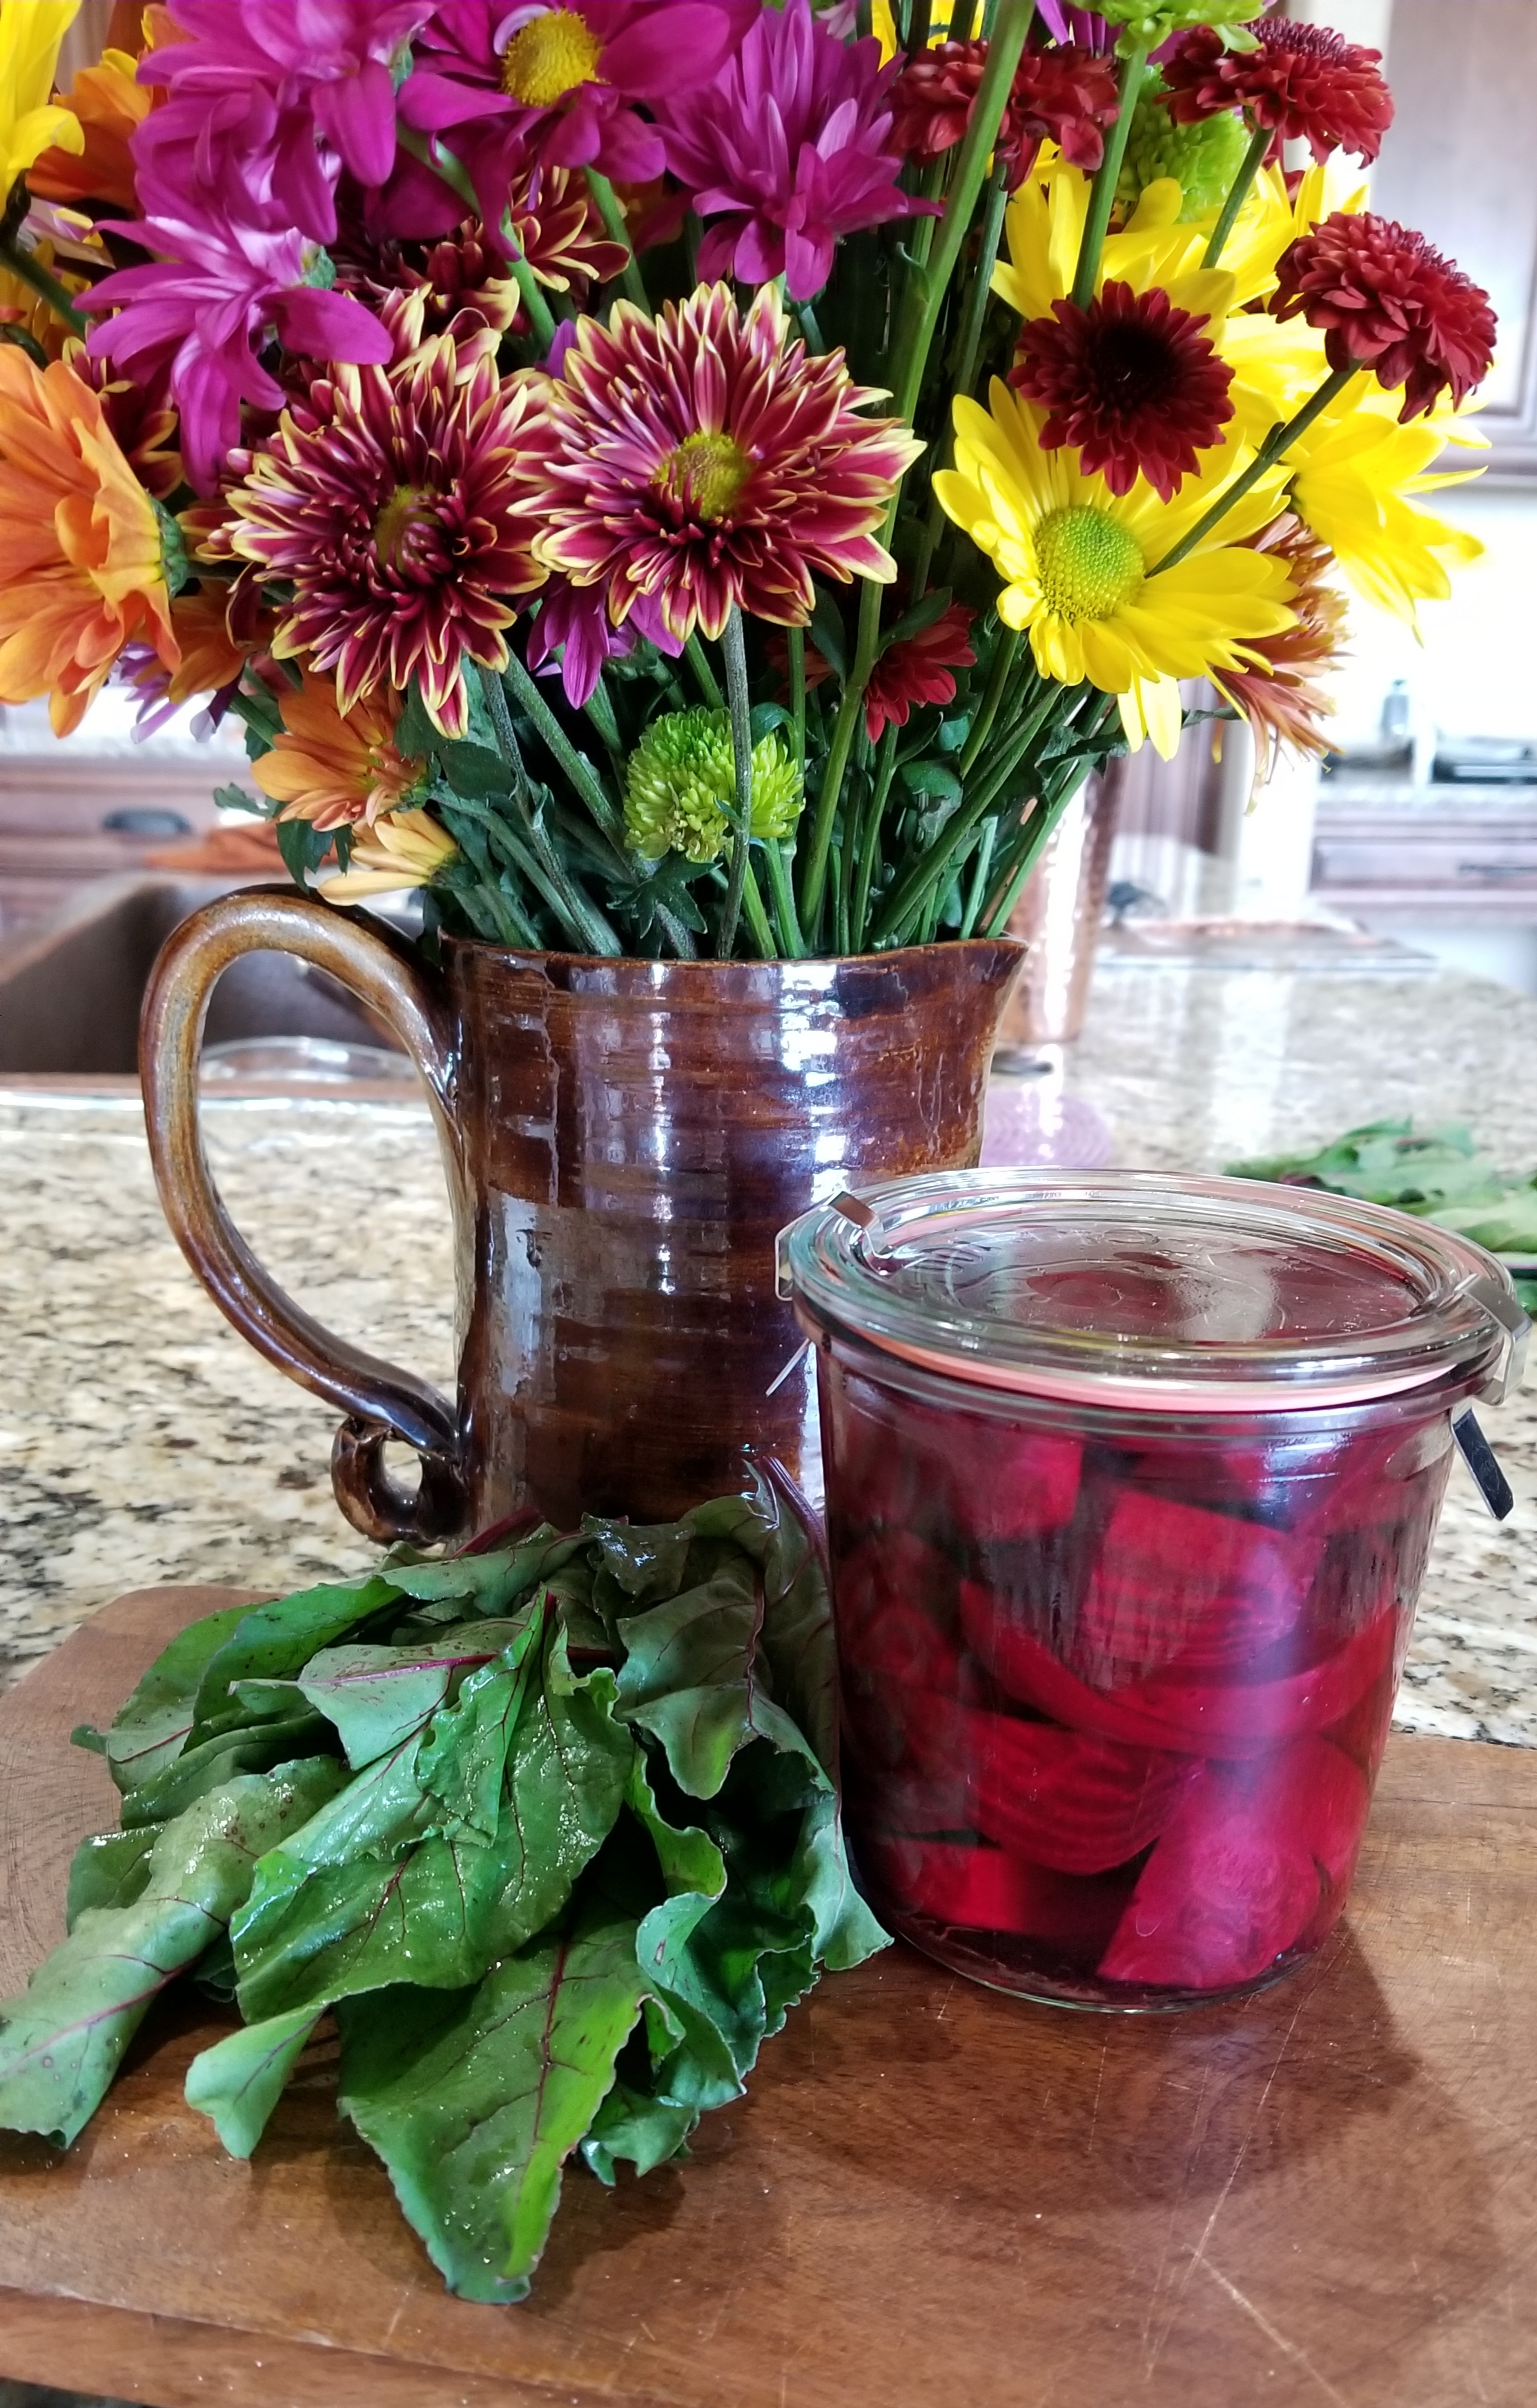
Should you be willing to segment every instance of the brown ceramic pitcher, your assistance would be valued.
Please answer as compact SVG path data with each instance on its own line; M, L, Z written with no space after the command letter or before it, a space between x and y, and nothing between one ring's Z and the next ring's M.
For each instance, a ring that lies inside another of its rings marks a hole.
M812 1400L792 1310L775 1296L775 1233L805 1209L850 1183L975 1162L993 1031L1022 952L1012 940L943 944L868 957L767 964L654 961L529 953L450 939L435 970L372 924L283 891L248 890L221 898L185 921L165 946L146 997L140 1050L151 1148L165 1215L188 1259L227 1317L270 1361L343 1411L331 1465L338 1501L355 1526L375 1539L464 1537L530 1503L566 1527L584 1510L661 1520L740 1484L742 1448L754 1444L798 1471ZM197 1105L200 1037L214 980L240 953L286 950L333 974L391 1029L424 1076L441 1136L457 1235L458 1408L429 1385L329 1334L275 1285L228 1221L202 1148ZM387 1474L382 1449L396 1438L421 1456L421 1487L409 1495Z

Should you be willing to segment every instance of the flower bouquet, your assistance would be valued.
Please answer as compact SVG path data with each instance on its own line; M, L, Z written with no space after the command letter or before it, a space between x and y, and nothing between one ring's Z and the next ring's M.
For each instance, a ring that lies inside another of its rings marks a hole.
M428 929L559 953L791 960L1002 932L1057 818L1088 775L1122 748L1179 742L1183 681L1207 679L1257 741L1317 749L1346 588L1409 616L1477 546L1419 506L1489 364L1495 323L1485 295L1416 234L1368 213L1337 158L1372 159L1392 112L1376 53L1243 0L187 0L117 12L123 40L55 94L53 64L77 0L0 0L0 699L48 695L62 734L108 677L132 684L148 724L195 695L240 719L285 863L336 904L419 887Z

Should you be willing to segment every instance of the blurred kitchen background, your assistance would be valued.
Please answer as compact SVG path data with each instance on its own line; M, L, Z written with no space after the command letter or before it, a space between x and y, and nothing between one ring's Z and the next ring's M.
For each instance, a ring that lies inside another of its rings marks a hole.
M1490 291L1501 319L1501 348L1482 423L1491 443L1480 481L1431 496L1430 507L1483 540L1487 557L1459 578L1454 600L1424 608L1419 633L1353 604L1350 655L1336 681L1335 750L1323 767L1285 763L1255 796L1246 730L1198 725L1171 766L1144 753L1120 767L1058 835L1051 871L1024 910L1039 945L1012 1039L1021 1047L1069 1035L1082 1008L1092 930L1106 924L1101 952L1189 957L1203 945L1413 953L1534 995L1537 988L1537 0L1293 0L1292 10L1383 49L1399 114L1372 178L1372 207L1421 228ZM0 1074L128 1071L137 993L160 933L198 896L238 876L252 824L221 811L214 790L242 780L245 757L234 725L209 733L189 710L141 740L126 697L108 692L67 744L52 741L44 704L0 711ZM277 1010L322 1046L364 1041L363 1068L377 1035L311 976L303 1010ZM60 64L64 80L110 33L112 0L86 0ZM271 1030L273 1010L230 997L224 1040L237 1045ZM291 1000L304 982L283 971Z

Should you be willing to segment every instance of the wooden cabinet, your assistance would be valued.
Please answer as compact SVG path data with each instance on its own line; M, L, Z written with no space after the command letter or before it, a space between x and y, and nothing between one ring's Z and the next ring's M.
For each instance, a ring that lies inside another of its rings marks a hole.
M93 754L63 744L55 753L0 751L0 934L50 918L88 882L108 876L141 870L157 849L220 824L213 790L237 773L240 764L223 750L206 758Z
M1330 908L1377 924L1393 919L1512 926L1537 926L1537 789L1420 787L1359 778L1324 781L1314 828L1312 894Z
M1489 473L1503 481L1537 481L1537 0L1394 0L1385 64L1398 112L1372 179L1372 208L1419 230L1487 290L1500 318L1499 350L1480 424L1492 440Z

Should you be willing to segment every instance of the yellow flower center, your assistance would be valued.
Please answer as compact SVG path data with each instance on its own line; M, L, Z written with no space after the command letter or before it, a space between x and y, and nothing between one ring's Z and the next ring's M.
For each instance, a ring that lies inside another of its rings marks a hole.
M654 488L679 505L689 516L715 523L728 515L750 474L751 463L728 434L699 431L685 437L662 462L654 480Z
M554 7L519 29L508 45L502 62L503 89L511 97L527 107L547 108L595 78L601 55L602 44L578 10Z
M379 511L373 529L376 549L381 563L394 569L405 566L413 549L416 532L430 522L434 514L429 498L418 488L403 485L396 487Z
M1141 548L1130 531L1105 510L1081 504L1050 512L1035 529L1035 546L1041 587L1047 609L1068 623L1107 620L1135 594L1144 580L1145 564Z

